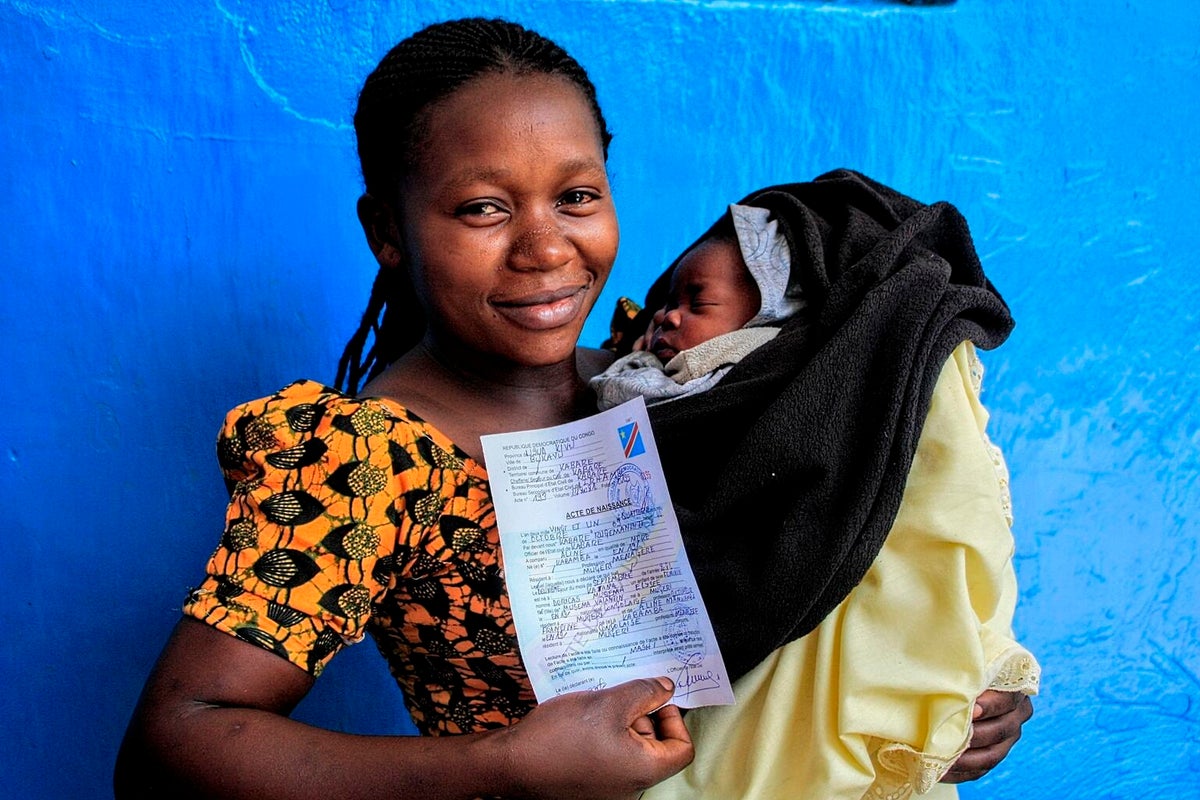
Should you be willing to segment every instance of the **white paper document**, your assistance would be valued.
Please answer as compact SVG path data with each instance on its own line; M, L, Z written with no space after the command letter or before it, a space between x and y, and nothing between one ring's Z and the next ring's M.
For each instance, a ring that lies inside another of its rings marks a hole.
M675 704L685 708L733 703L730 682L684 549L643 400L639 398L594 416L558 427L483 437L483 448L497 517L507 585L521 652L539 702L566 692L601 688L636 678L666 675L676 682Z

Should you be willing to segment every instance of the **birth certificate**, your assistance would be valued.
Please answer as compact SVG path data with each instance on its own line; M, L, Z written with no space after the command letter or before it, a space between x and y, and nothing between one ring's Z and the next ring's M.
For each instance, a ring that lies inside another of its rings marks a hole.
M499 528L505 576L521 652L537 698L540 702L566 692L600 688L639 677L668 676L677 684L673 702L684 708L733 703L730 682L683 546L643 401L639 398L586 419L552 428L483 437L483 446Z

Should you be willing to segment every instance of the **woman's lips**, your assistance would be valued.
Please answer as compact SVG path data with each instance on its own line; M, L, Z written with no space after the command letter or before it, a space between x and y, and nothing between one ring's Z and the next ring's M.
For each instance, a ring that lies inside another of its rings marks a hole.
M549 330L569 323L579 315L588 297L588 286L572 286L557 290L530 294L515 298L494 299L491 304L501 316L521 327L533 330Z

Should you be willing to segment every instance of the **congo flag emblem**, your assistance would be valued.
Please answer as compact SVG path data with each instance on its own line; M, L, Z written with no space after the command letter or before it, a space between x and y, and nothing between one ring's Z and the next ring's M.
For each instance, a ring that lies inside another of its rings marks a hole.
M624 451L625 457L630 458L641 454L645 452L645 448L637 422L633 422L618 428L618 435Z

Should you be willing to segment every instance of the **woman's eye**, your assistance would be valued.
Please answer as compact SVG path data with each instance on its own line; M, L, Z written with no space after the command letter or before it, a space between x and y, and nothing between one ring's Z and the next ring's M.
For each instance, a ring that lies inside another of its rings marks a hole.
M494 216L503 213L503 210L499 204L489 201L478 201L461 205L456 211L456 215L462 217L478 217L485 218Z
M578 206L588 204L599 198L595 193L584 190L572 190L563 194L560 199L558 205Z

